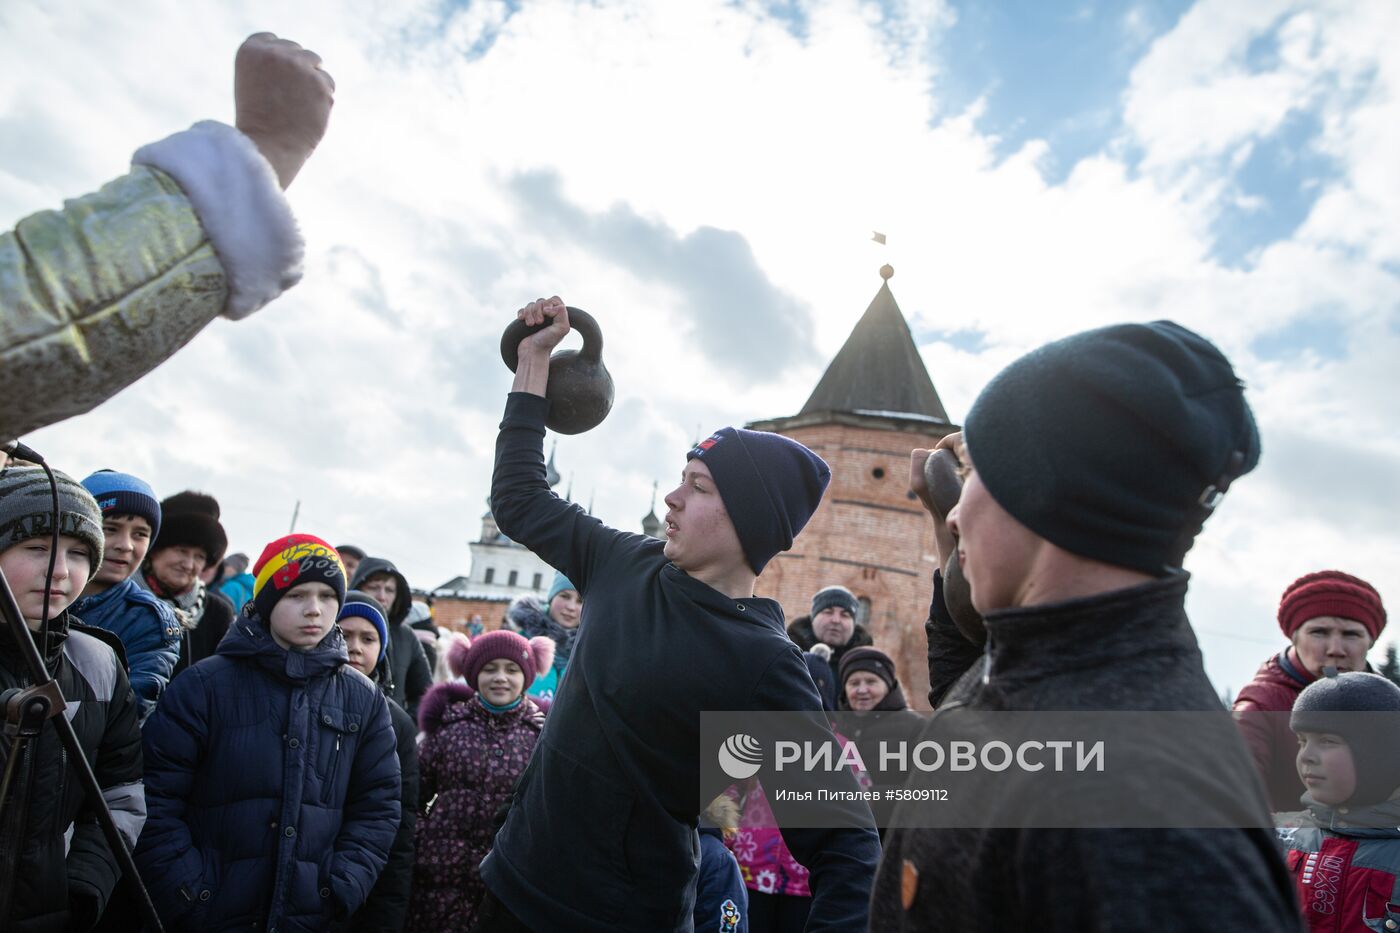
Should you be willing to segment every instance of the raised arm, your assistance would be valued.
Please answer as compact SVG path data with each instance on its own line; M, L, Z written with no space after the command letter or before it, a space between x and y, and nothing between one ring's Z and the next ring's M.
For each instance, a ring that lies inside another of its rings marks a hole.
M137 151L131 172L94 193L24 219L12 231L0 233L0 398L0 441L92 409L163 362L216 317L245 318L300 280L303 243L283 193L325 131L334 85L315 54L265 32L248 38L234 62L238 129L209 120Z
M550 351L569 333L568 317L563 301L557 297L532 302L518 312L517 318L532 326L550 320L550 326L527 337L519 345L517 370L498 437L490 506L498 527L505 535L529 548L585 591L597 567L618 547L657 545L654 540L609 528L577 505L560 498L552 492L547 481L543 447L548 401L546 397Z
M959 566L956 541L947 518L961 495L961 479L957 469L961 460L961 434L955 433L942 438L934 450L916 449L911 452L910 471L910 488L932 519L935 545L939 569L933 574L933 593L925 627L928 649L929 703L936 708L948 691L982 656L985 634L980 618L971 604L970 590Z

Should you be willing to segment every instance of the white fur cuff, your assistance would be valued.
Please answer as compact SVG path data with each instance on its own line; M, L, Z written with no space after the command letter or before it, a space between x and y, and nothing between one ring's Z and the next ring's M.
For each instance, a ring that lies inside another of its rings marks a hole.
M133 155L132 164L149 166L168 174L179 184L190 201L223 266L230 289L224 316L233 319L245 318L300 281L305 245L274 171L250 139L232 127L213 121L202 121L187 130L141 148Z

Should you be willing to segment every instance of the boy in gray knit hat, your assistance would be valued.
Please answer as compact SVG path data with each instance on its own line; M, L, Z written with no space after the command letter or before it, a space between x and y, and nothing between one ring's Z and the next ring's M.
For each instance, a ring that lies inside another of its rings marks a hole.
M54 521L50 481L37 466L0 469L0 567L49 671L68 705L66 712L121 833L133 847L145 821L141 750L136 705L124 667L104 633L79 625L67 612L102 561L103 535L98 505L86 489L62 473L55 473L59 501L57 554L51 552ZM16 781L0 814L0 885L12 892L8 915L0 916L0 929L50 928L45 924L89 930L102 914L120 871L95 819L77 819L84 806L83 786L69 763L50 719L20 761ZM0 691L31 686L33 677L12 637L0 633ZM0 736L0 767L9 759L12 740Z
M1307 790L1302 799L1306 812L1279 815L1279 834L1287 850L1286 862L1295 881L1303 915L1313 930L1400 929L1400 898L1393 893L1400 887L1400 725L1400 687L1379 675L1366 672L1346 672L1315 681L1299 694L1290 717L1290 727L1298 738L1297 771Z

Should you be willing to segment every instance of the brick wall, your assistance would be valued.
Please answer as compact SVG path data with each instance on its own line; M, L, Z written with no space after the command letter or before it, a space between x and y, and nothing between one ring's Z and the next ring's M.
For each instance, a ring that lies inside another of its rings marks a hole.
M757 593L779 600L789 621L809 612L811 596L825 585L842 584L870 603L870 628L877 647L893 657L906 696L913 708L928 709L927 645L924 633L935 561L931 520L908 490L909 452L916 447L933 447L940 435L824 423L781 430L821 455L832 468L832 480L820 507L791 550L771 561L758 581Z
M467 626L474 614L480 616L485 630L489 631L499 629L502 625L511 600L505 598L493 599L464 599L453 597L435 597L433 607L434 623L443 628L467 633Z

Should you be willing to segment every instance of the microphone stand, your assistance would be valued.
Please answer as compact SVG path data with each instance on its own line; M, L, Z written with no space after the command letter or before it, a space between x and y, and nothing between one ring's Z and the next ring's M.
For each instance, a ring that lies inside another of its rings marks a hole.
M26 624L4 574L0 572L0 628L7 628L36 686L3 692L0 697L4 704L5 734L12 738L9 760L0 783L0 814L5 814L11 793L20 805L24 805L28 797L27 775L20 772L20 762L29 745L37 739L45 720L52 720L54 728L67 752L68 764L77 772L88 801L93 805L106 840L134 894L147 929L153 933L163 933L163 928L123 836L119 832L96 777L84 753L71 723L62 713L66 705L57 682L49 672ZM8 869L7 875L0 878L0 923L8 920L18 857L16 850L10 863L10 854L0 852L0 865ZM25 813L20 810L19 821L22 826ZM20 835L15 845L23 843Z

